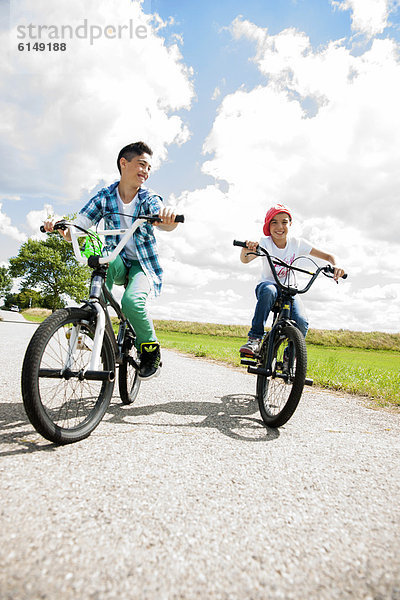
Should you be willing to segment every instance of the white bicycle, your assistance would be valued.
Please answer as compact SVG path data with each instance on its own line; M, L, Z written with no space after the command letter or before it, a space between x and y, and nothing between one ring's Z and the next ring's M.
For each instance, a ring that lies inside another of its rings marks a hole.
M55 224L54 230L70 228L72 244L76 259L83 264L87 264L93 269L89 296L80 307L70 307L57 310L44 321L35 332L27 348L22 369L22 393L24 406L29 420L38 433L47 439L59 445L76 442L88 437L100 422L107 410L112 396L117 370L120 395L123 404L132 404L138 395L141 381L138 376L140 364L135 344L136 336L133 326L124 315L118 302L105 285L108 264L114 260L138 227L146 222L151 223L161 220L156 216L139 215L129 229L108 230L96 231L97 235L64 220ZM98 242L98 235L103 236L121 235L121 240L108 257L93 254L88 257L83 256L77 239L85 235L94 247ZM114 334L107 306L113 307L119 321L118 334ZM175 222L184 222L184 215L176 215Z

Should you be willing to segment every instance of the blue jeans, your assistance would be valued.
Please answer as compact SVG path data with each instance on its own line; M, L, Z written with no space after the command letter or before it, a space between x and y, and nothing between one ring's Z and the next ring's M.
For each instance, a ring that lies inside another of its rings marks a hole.
M257 299L257 302L254 315L248 337L262 338L264 334L264 328L269 314L278 296L278 289L275 284L268 282L263 282L258 284L255 291ZM309 324L302 302L297 295L293 299L291 317L297 324L299 329L305 338L307 333Z

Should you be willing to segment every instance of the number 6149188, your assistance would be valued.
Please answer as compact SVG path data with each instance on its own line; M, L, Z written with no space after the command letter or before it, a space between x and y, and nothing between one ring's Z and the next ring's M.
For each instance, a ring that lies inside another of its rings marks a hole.
M45 43L43 42L38 42L32 43L29 42L25 43L18 43L18 50L22 52L23 51L42 51L40 52L47 51L65 51L67 47L66 43L52 42Z

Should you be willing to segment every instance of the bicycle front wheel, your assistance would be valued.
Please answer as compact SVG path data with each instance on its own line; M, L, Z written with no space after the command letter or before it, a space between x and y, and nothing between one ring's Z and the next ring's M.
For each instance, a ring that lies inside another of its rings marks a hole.
M113 392L115 357L114 350L107 331L104 334L100 363L100 380L86 379L85 375L91 359L97 317L87 310L78 308L59 309L48 317L37 329L28 346L22 367L22 392L24 405L28 418L36 430L45 438L57 444L68 444L87 438L99 423L107 410Z
M119 367L119 372L118 377L120 396L122 403L126 405L132 404L135 400L138 394L141 382L139 378L139 359L137 350L134 344L134 340L130 335L125 338L123 353L123 359L122 363Z
M271 376L257 375L257 396L260 412L263 420L269 427L280 427L288 421L296 409L301 397L305 381L307 368L307 352L304 337L296 327L288 325L283 328L281 336L269 342L274 344L271 368ZM266 357L261 367L266 368Z

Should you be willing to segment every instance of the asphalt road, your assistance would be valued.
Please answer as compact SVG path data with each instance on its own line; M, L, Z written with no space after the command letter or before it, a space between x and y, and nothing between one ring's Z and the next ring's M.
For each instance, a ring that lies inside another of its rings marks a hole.
M369 408L361 399L308 389L292 419L278 431L264 428L254 399L255 377L241 371L165 351L162 377L143 385L135 406L122 407L116 392L106 418L87 441L58 448L37 435L25 417L20 392L20 372L24 351L35 326L23 322L19 314L7 313L15 322L0 322L1 422L0 438L1 502L0 555L0 600L131 600L223 599L228 600L335 600L400 600L400 438L397 414Z

